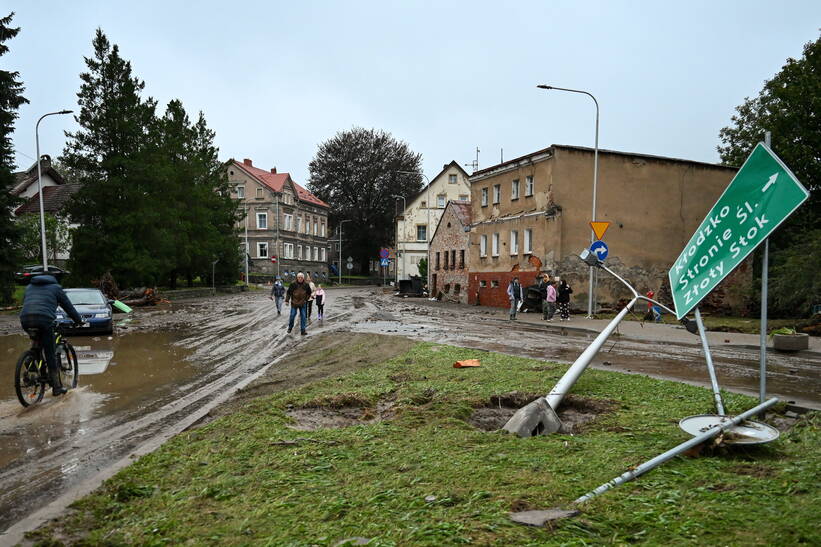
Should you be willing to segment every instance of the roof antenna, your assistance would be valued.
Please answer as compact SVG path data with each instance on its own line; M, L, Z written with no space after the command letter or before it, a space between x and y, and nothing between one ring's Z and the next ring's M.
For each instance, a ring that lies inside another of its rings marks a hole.
M473 168L473 172L474 172L478 171L479 163L479 154L480 150L478 146L476 148L476 158L472 162L464 164L464 166L469 166Z

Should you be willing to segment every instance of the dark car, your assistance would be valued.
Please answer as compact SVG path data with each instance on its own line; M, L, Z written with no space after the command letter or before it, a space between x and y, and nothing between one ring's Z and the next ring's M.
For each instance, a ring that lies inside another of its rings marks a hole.
M20 271L15 272L15 281L19 284L24 285L28 285L32 277L43 274L43 269L42 265L31 265L23 267ZM48 266L48 274L54 276L58 282L70 273L67 271L55 266Z
M113 330L112 310L111 303L100 290L92 288L72 288L64 290L67 296L82 317L85 326L71 329L73 322L61 308L57 308L57 320L63 325L67 332L78 334L89 333L98 333L111 334Z

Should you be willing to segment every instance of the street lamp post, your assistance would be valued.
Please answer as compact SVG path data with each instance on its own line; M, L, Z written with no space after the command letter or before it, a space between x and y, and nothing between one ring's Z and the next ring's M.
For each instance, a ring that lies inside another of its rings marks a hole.
M598 169L598 151L599 129L599 105L597 99L590 93L586 91L545 85L537 85L539 89L563 91L587 95L593 100L596 108L595 137L594 160L593 190L592 193L592 221L596 222L596 205L597 191ZM589 270L589 284L588 305L587 318L593 317L594 296L594 268L591 266ZM591 244L595 242L595 234L591 229Z
M45 227L43 189L42 184L41 161L39 145L39 125L42 120L49 116L70 114L74 111L68 110L63 110L45 114L38 119L35 130L36 138L36 157L38 177L38 187L40 218L40 222L42 257L43 269L44 273L48 273L48 267L46 241Z
M346 219L344 220L340 220L339 225L339 258L338 262L339 266L339 283L341 286L342 277L341 272L342 274L342 263L343 259L342 246L342 234L343 224L352 220L350 219Z
M250 251L248 241L248 209L247 204L244 204L244 239L245 255L244 259L245 265L245 278L246 286L249 286L249 265Z
M398 226L399 221L397 217L395 229L395 237L396 253L399 253ZM398 288L399 275L398 270L398 255L395 265L395 279L396 287ZM404 212L406 208L406 197L398 195L393 195L392 197L403 200L403 218L404 216ZM403 261L403 273L405 270L404 265L405 257L403 252L402 257Z
M413 171L405 171L401 170L395 172L402 174L409 174L423 177L427 183L426 190L426 206L427 212L426 235L426 249L427 271L426 281L429 291L431 290L430 283L431 270L430 255L430 188L431 184L429 178L424 173Z

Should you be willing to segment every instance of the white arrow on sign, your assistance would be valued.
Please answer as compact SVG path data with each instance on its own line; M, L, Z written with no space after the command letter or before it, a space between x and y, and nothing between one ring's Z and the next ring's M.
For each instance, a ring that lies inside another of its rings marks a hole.
M762 193L766 191L769 187L775 183L778 176L778 173L774 173L769 179L762 189Z
M601 247L598 247L595 251L599 259L602 259L603 254L605 257L607 253L607 250Z

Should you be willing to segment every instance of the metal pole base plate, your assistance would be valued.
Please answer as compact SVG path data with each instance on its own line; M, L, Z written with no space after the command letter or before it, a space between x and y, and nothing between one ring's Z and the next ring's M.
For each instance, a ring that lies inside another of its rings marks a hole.
M561 429L562 424L556 413L549 405L544 397L540 397L535 400L516 411L516 412L503 427L502 429L523 438L539 435L545 435L555 433Z

